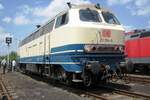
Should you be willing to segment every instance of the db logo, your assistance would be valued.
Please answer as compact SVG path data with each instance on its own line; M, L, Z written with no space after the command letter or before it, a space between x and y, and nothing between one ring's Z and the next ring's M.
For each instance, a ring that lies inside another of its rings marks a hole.
M111 37L111 30L106 29L102 30L102 34L101 32L102 36L102 37L109 38Z

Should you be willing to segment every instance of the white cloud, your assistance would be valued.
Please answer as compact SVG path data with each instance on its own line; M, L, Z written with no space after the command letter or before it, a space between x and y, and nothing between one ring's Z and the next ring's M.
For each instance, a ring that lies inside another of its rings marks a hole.
M150 6L145 6L147 7L140 8L136 10L134 15L138 15L141 16L139 15L145 16L146 15L150 15Z
M65 3L70 2L74 4L81 4L90 3L90 1L88 0L54 0L51 2L50 3L47 7L34 7L34 8L27 5L24 5L23 8L22 7L24 13L29 13L30 11L33 15L38 16L47 17L51 17L55 15L61 11L63 11L63 10L68 8L67 4Z
M143 6L149 4L150 4L150 0L136 0L135 3L136 6Z
M44 1L37 0L35 2L36 4L40 4Z
M34 10L34 14L38 16L42 16L51 17L55 15L61 11L68 8L67 4L65 3L70 2L76 4L90 3L90 1L88 0L60 0L62 1L58 0L53 0L47 7L43 8L37 8Z
M24 21L27 23L22 22L23 21L19 21L19 25L21 23L21 24L25 23L24 24L29 24L30 22L29 18L30 20L32 17L32 23L37 24L45 22L49 19L57 14L62 11L66 9L68 9L67 2L70 2L74 4L84 4L91 3L90 0L53 0L47 5L49 6L44 7L40 6L36 7L32 7L28 5L24 5L20 7L19 8L20 11L15 14L20 15L25 17L23 18L19 18L20 20L23 19L27 19L27 18L29 19ZM15 23L18 24L18 21L15 20Z
M0 10L4 9L4 7L1 3L0 6Z
M130 12L131 14L135 16L135 15L138 16L145 16L150 15L150 8L149 3L150 5L150 0L107 0L107 4L110 6L117 5L122 5L126 6L126 7Z
M16 16L13 21L15 23L13 24L20 25L28 24L32 21L28 19L24 16L22 15L18 16Z
M150 29L150 21L149 19L148 24L146 27L146 28Z
M121 5L126 4L133 1L134 0L107 0L107 4L111 6L114 5Z
M21 5L23 6L19 7L20 12L17 13L19 13L26 14L24 15L31 13L33 11L33 7L31 7L28 5Z
M0 26L0 33L3 33L4 32L4 28Z
M136 6L131 7L132 15L144 16L149 15L150 15L150 8L149 3L150 5L150 0L135 0L134 5Z
M147 28L145 29L150 29L150 25L149 25L145 27Z
M124 27L126 32L128 32L137 28L133 27L135 26L129 25L123 25L123 27Z
M149 26L150 25L150 21L148 21Z
M0 52L0 57L2 55L6 55L7 51L6 53L6 45L5 40L7 36L11 36L11 34L6 32L4 28L0 26L0 49L1 47Z
M146 6L140 7L135 6L131 7L127 7L130 11L132 15L137 16L150 16L150 6L144 5Z
M4 41L6 37L6 36L10 36L10 33L7 33L4 28L0 26L0 42L4 42Z
M1 20L4 22L9 23L12 21L12 18L10 17L5 17Z
M149 3L150 5L150 0L134 0L134 1L131 5L126 7L128 10L129 8L129 12L130 11L132 15L137 16L150 16L150 8Z

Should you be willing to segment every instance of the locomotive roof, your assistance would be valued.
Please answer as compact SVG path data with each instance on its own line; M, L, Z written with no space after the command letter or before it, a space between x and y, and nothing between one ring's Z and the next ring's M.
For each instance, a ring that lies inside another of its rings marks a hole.
M105 8L99 7L101 8L96 8L96 5L94 4L83 4L79 5L73 5L71 9L80 9L89 8L94 9L98 9L102 11L111 12L111 11Z
M149 37L150 37L150 30L148 29L144 29L142 30L134 30L130 32L129 31L126 35L126 40L138 38Z
M99 9L95 7L95 4L82 4L80 5L73 5L71 9L79 9L89 8L94 9ZM36 29L36 31L43 27L45 25L50 22L58 16L59 16L64 13L70 10L70 9L65 9L67 10L64 10L60 12L51 18L49 19L51 20L49 20L45 23L42 25L41 26L41 27ZM107 12L111 12L111 11L105 8L102 8L102 6L99 10ZM35 31L34 30L34 32L35 32Z
M146 32L150 32L150 29L136 29L131 31L130 31L126 33L126 35L130 35L139 34Z
M20 44L22 44L23 41L27 38L33 35L34 33L42 28L47 24L53 20L58 16L59 16L72 9L84 9L89 8L97 10L99 10L107 12L112 12L108 10L101 7L100 8L96 8L96 5L94 4L82 4L80 5L73 5L72 8L69 9L69 8L65 10L62 11L54 16L49 19L51 20L49 20L45 23L40 26L40 27L36 29L32 32L30 33L32 34L30 34L22 40Z

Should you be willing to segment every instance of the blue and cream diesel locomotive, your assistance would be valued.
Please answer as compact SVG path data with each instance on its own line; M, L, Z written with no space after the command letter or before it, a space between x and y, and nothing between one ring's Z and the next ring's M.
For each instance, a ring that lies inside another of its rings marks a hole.
M114 14L107 10L100 7L99 4L95 5L89 4L80 5L76 5L72 6L72 4L68 3L69 9L62 12L58 14L49 21L45 25L38 27L38 29L22 41L21 42L19 48L19 56L20 54L19 60L20 68L24 71L29 71L43 74L55 79L67 82L83 82L85 86L89 86L94 83L94 84L101 81L105 81L109 79L114 75L117 75L121 73L121 64L124 60L124 33L123 35L124 30L120 23L114 15Z

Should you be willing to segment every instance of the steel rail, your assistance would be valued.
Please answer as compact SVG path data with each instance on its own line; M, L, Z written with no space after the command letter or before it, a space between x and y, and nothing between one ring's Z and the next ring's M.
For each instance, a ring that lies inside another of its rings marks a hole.
M143 97L147 99L150 99L150 95L136 92L127 91L122 89L118 89L108 86L107 87L105 83L105 87L104 85L99 85L99 86L107 89L108 90L112 90L112 92L122 95L128 96L131 97ZM101 100L111 100L109 98L102 96L96 93L90 92L86 91L88 90L81 89L73 88L69 86L66 86L65 82L64 84L62 83L60 84L59 82L59 87L60 85L64 87L65 85L65 89L70 90L77 91L74 93L80 93L85 94L85 95L90 97L94 97ZM53 83L50 84L54 84L55 87L56 83L55 84Z
M7 100L12 100L12 98L8 91L6 86L4 82L3 81L2 74L0 77L0 85L2 89L2 93L1 91L2 96L6 96L7 98Z
M139 82L144 83L150 83L150 77L141 76L137 75L130 75L130 74L126 76L127 78L127 80L132 81L138 82L141 83Z
M109 99L105 97L91 92L86 92L85 90L85 94L89 96L91 96L98 99L103 100L109 100Z
M142 97L150 100L150 95L138 92L134 92L120 89L112 88L114 87L100 85L100 87L107 88L105 89L113 90L114 93L120 94L133 97Z

